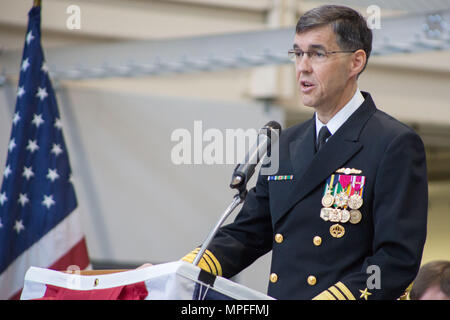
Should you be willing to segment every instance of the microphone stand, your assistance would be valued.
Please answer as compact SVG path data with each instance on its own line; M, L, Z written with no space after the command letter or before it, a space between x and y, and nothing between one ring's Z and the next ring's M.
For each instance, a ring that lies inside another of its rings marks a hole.
M221 226L238 205L242 203L247 195L246 184L244 184L238 189L239 193L235 195L230 205L226 209L211 231L208 235L206 239L203 243L193 262L194 265L197 266L203 256L204 253L214 237Z
M248 181L253 174L256 164L248 164L250 159L256 160L260 154L262 145L265 154L267 146L269 147L274 137L268 138L268 131L264 135L265 139L261 145L257 144L250 154L248 154L243 165L238 164L233 174L230 188L238 190L238 194L235 195L232 202L226 209L216 224L203 243L193 262L194 265L197 266L204 254L206 250L221 226L237 206L243 202L247 194L247 186ZM281 126L275 121L270 121L260 130L265 129L271 132L274 130L281 130ZM279 132L277 133L274 139L278 139Z

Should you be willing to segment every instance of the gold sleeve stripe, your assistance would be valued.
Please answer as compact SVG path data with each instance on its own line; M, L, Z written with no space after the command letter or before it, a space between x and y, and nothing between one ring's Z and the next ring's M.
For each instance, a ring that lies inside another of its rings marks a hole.
M335 288L336 287L345 295L348 300L356 300L352 293L351 292L342 282L339 282L335 284Z
M201 259L198 265L200 268L210 273L212 273L210 266L208 265L204 259ZM183 261L185 261L192 264L196 256L196 254L190 253L188 254L181 259Z
M207 250L205 251L205 255L209 257L212 261L214 264L217 271L217 274L215 275L222 276L222 270L221 265L217 258L213 255L211 251Z
M217 275L217 269L214 263L205 251L205 252L201 260L204 260L208 265L212 271L211 273L215 275Z
M329 291L339 300L347 300L345 296L335 287L333 286L328 289L328 291Z
M192 254L192 253L188 253L190 254L185 255L181 260L191 263L193 263L194 258L195 260L195 255Z
M191 263L193 263L194 260L196 256L197 255L193 252L191 252L189 253L182 258L181 260Z
M211 251L207 250L206 249L205 253L199 263L198 266L204 270L215 275L221 276L222 274L222 269L220 264L216 257L213 255ZM180 260L188 262L192 264L200 249L201 248L196 248L196 249L192 251Z
M336 299L331 293L326 290L321 293L313 298L312 300L336 300Z
M212 262L214 266L217 271L217 273L214 273L215 275L222 276L222 270L221 265L218 260L210 250L206 250L202 259L202 261L206 257L211 259L206 262ZM191 252L195 254L195 255L199 252L200 248L197 248ZM194 258L195 260L195 257Z
M199 267L204 270L210 273L215 274L212 271L212 270L209 264L203 259L202 258L198 264L198 268Z

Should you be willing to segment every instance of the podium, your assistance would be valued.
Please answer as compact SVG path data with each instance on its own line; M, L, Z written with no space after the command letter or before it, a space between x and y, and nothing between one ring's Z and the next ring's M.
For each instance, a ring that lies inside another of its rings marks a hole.
M224 278L212 275L192 264L182 261L177 261L151 266L146 268L129 270L111 270L83 271L78 274L69 273L34 267L29 268L25 276L24 287L22 291L21 300L39 299L58 300L270 300L274 298Z

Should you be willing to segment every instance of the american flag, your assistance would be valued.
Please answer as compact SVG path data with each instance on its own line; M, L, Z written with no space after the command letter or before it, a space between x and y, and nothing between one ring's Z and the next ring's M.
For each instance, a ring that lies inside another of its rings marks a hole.
M70 266L84 270L89 264L89 260L84 236L79 219L76 196L72 182L68 151L63 137L62 124L54 92L50 80L41 44L40 22L41 18L41 6L34 6L29 13L29 19L20 71L15 112L13 116L11 135L7 149L7 159L3 174L2 186L0 192L0 299L18 298L24 282L25 274L30 265L58 270L63 270Z
M272 300L273 298L237 283L219 276L215 276L190 263L183 261L175 261L167 263L155 265L149 267L118 272L114 271L104 274L104 270L96 273L95 271L81 276L34 267L29 269L25 278L25 283L22 296L23 300L33 299L52 300L190 300L229 300L233 299L242 300ZM165 312L167 318L177 318L176 316L172 317ZM178 314L180 309L176 308Z

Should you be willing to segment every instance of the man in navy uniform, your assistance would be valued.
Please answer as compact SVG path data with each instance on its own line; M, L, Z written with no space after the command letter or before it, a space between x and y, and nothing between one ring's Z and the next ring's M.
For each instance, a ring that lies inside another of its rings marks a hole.
M370 94L359 90L357 80L366 65L371 52L372 34L365 20L359 13L348 7L327 5L310 10L299 19L291 53L295 62L297 84L304 105L314 108L315 114L312 119L284 130L279 140L280 166L276 176L259 175L256 186L249 191L244 204L234 222L221 228L198 265L209 272L226 277L232 277L251 264L259 257L272 250L272 260L269 280L268 295L280 299L395 299L401 296L418 272L426 236L427 206L428 197L425 152L421 139L412 129L376 108ZM192 263L198 248L182 259Z

